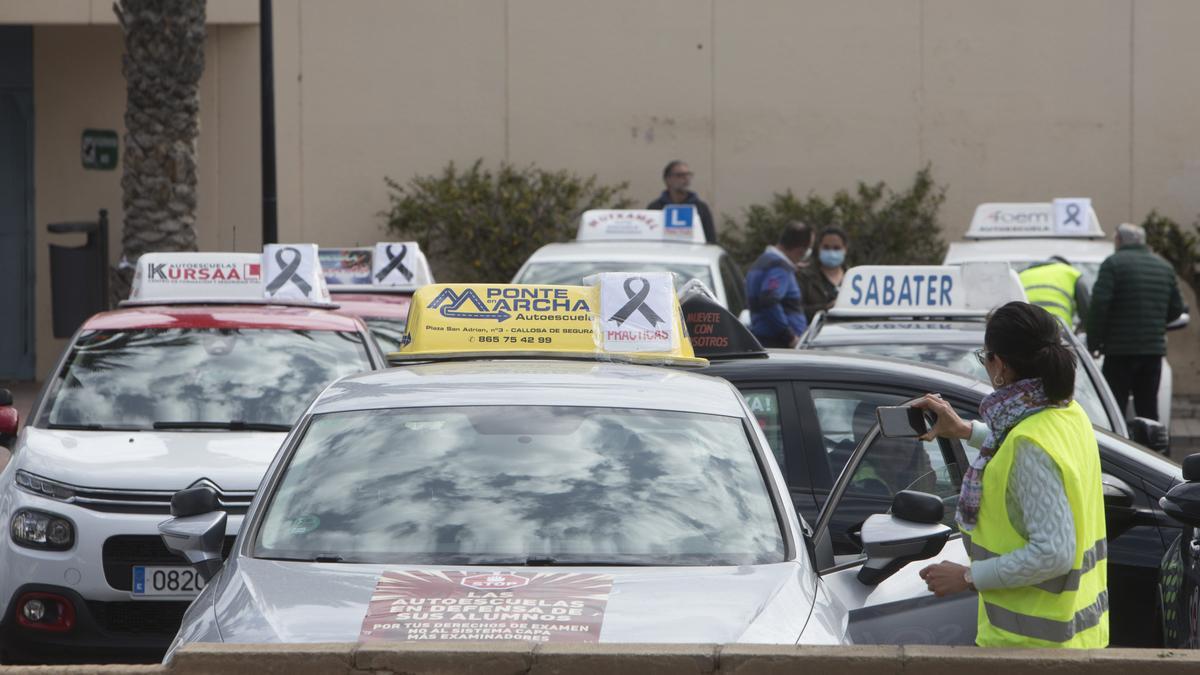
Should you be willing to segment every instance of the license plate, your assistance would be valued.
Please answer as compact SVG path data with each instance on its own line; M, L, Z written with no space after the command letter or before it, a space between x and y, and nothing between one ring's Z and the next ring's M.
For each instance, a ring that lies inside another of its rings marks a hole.
M175 597L194 597L205 587L205 581L193 568L180 566L133 566L133 574L132 595L136 597L164 596Z

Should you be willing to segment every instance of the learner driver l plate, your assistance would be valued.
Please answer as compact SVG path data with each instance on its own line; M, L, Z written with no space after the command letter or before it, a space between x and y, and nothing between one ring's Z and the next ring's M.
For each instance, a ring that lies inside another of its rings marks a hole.
M195 597L206 585L203 577L192 568L184 566L133 566L132 596L137 597Z

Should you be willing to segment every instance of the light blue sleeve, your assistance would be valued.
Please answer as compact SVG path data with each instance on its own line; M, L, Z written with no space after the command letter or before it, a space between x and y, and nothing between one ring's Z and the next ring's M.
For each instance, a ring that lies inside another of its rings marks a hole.
M1075 538L1074 519L1058 467L1043 449L1030 441L1023 441L1017 445L1010 488L1014 493L1016 506L1020 513L1013 513L1013 504L1009 503L1009 515L1016 525L1027 532L1027 543L1024 547L994 558L972 562L971 567L974 584L980 590L1021 587L1035 585L1067 573L1072 569L1075 556Z
M971 421L972 431L967 443L972 447L980 450L989 432L987 424L981 421Z

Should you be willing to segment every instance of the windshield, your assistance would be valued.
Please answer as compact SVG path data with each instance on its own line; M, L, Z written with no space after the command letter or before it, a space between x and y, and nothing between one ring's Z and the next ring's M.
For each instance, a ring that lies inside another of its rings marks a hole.
M863 344L843 344L839 345L812 345L817 349L827 349L896 358L944 367L986 382L988 378L985 368L974 356L975 346L968 345ZM1112 424L1103 405L1100 395L1085 369L1077 366L1075 382L1075 398L1087 414L1092 423L1106 430L1112 430Z
M710 269L707 265L665 262L659 261L607 261L580 260L576 261L554 261L530 263L515 283L528 284L565 284L580 285L585 276L605 272L673 272L676 276L675 283L677 288L693 279L699 279L708 289L715 289Z
M741 419L702 414L588 407L498 406L391 409L332 413L315 416L288 465L267 508L256 542L256 557L310 560L317 558L396 564L549 564L736 565L783 561L784 539L764 479Z
M147 429L159 425L209 423L218 427L232 422L291 426L322 387L336 378L372 368L366 347L360 335L348 332L268 329L147 329L118 331L83 332L72 347L51 395L41 422L47 426L113 427Z
M372 335L381 352L387 354L399 351L402 344L406 326L406 319L392 318L371 317L363 319L370 329Z

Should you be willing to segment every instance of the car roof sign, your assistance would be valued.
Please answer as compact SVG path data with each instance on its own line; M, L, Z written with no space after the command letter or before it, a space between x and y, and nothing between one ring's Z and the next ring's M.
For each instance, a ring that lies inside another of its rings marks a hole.
M724 306L717 302L711 291L698 280L691 280L682 287L679 293L681 306L690 341L696 356L712 359L755 358L767 358L767 353L755 336Z
M859 266L847 270L834 307L828 313L830 317L983 317L994 308L1011 301L1026 301L1026 296L1017 273L1005 262L981 262L952 266Z
M708 362L695 356L685 330L670 273L603 273L586 278L584 286L493 284L431 284L416 290L411 303L403 347L388 357L395 362L449 359L522 357L618 360L652 364L703 365Z
M694 205L686 204L668 205L662 210L590 210L581 215L576 241L664 241L702 244L706 242L704 233L699 221L699 215Z
M1031 203L984 203L977 207L966 235L966 239L1023 238L1052 237L1057 238L1102 238L1106 237L1089 198L1059 198L1051 202Z
M276 304L325 307L333 307L321 275L316 272L316 244L286 244L265 246L263 254L234 252L155 252L143 254L138 260L129 298L121 302L122 306L177 304Z
M380 242L371 247L321 248L319 252L320 261L326 283L332 292L396 292L411 293L420 287L435 282L428 262L418 243L413 241L400 242Z

